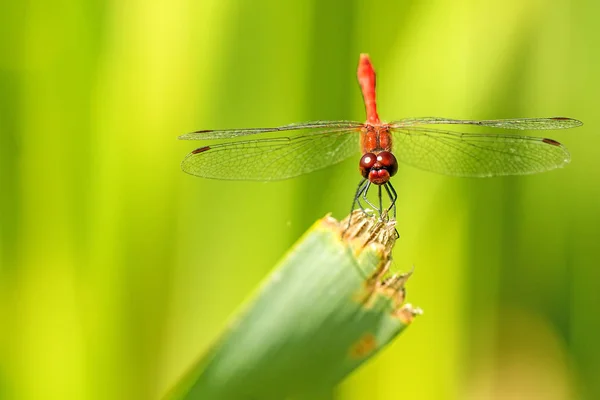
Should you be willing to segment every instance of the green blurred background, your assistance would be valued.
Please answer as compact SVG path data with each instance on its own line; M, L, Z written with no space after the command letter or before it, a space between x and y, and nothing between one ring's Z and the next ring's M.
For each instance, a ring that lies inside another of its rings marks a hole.
M217 336L231 314L303 231L328 211L340 219L347 214L358 177L355 160L290 181L271 183L208 181L182 174L178 163L196 144L176 141L177 135L198 129L271 126L318 119L365 119L355 73L359 52L369 52L378 74L380 115L387 120L409 117L493 118L567 115L584 121L584 128L545 134L566 144L574 159L567 168L540 175L489 179L447 178L402 166L394 183L400 194L395 269L417 268L408 288L409 300L425 309L424 315L394 344L339 387L338 399L600 399L600 168L597 102L600 91L599 4L593 1L481 1L169 0L119 2L62 0L3 2L0 9L0 399L154 399L160 397Z

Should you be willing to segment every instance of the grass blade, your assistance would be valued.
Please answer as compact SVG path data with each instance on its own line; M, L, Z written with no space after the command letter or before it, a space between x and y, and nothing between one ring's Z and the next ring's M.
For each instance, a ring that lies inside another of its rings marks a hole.
M242 400L308 398L313 393L331 393L331 389L346 376L378 351L410 324L414 316L421 311L404 304L404 285L410 274L394 275L384 278L391 260L391 250L396 238L394 222L385 223L366 216L361 212L354 212L349 230L347 220L339 222L329 216L317 221L286 255L250 302L233 321L218 342L204 358L192 368L166 398L173 399L215 399Z

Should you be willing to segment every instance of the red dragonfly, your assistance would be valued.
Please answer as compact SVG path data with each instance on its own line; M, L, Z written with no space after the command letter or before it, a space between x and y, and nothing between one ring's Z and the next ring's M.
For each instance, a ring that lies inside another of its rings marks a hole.
M562 167L571 160L566 147L553 139L506 134L478 134L453 132L432 127L438 125L470 125L517 130L543 130L573 128L583 124L578 120L564 117L487 120L459 120L435 117L409 118L387 123L381 121L377 113L375 95L375 73L368 55L361 54L357 73L366 109L367 121L363 123L352 121L319 121L268 128L216 130L202 130L180 136L184 140L208 140L235 139L226 142L200 147L186 156L182 163L182 170L192 175L213 179L270 181L287 179L336 164L362 151L359 167L362 177L354 197L352 208L357 204L362 209L361 198L383 217L393 208L395 216L397 195L389 179L398 171L398 161L426 170L449 175L468 177L482 177L530 174ZM372 184L378 186L379 206L373 205L366 196ZM382 187L386 192L391 202L385 211L382 206Z

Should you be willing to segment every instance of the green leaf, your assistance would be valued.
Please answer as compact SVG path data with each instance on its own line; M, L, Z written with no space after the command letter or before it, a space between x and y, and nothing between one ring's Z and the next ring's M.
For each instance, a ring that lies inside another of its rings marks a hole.
M410 274L392 275L385 278L391 259L391 249L396 239L395 222L383 222L354 211L350 228L347 220L339 222L328 216L314 224L287 254L259 290L253 299L233 321L217 343L201 361L195 364L166 398L173 399L204 399L253 400L322 397L346 376L378 351L406 327L420 310L404 304L404 285Z

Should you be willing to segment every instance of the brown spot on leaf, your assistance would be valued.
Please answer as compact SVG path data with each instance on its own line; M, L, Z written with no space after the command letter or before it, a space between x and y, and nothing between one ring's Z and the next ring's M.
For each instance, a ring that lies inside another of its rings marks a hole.
M365 333L356 343L351 346L349 353L350 357L354 359L359 359L363 358L367 356L371 353L377 348L377 344L376 339L374 335L370 333Z
M402 307L394 312L393 316L399 319L403 324L408 325L413 321L416 316L423 314L423 310L418 307L414 308L411 304L407 304Z

